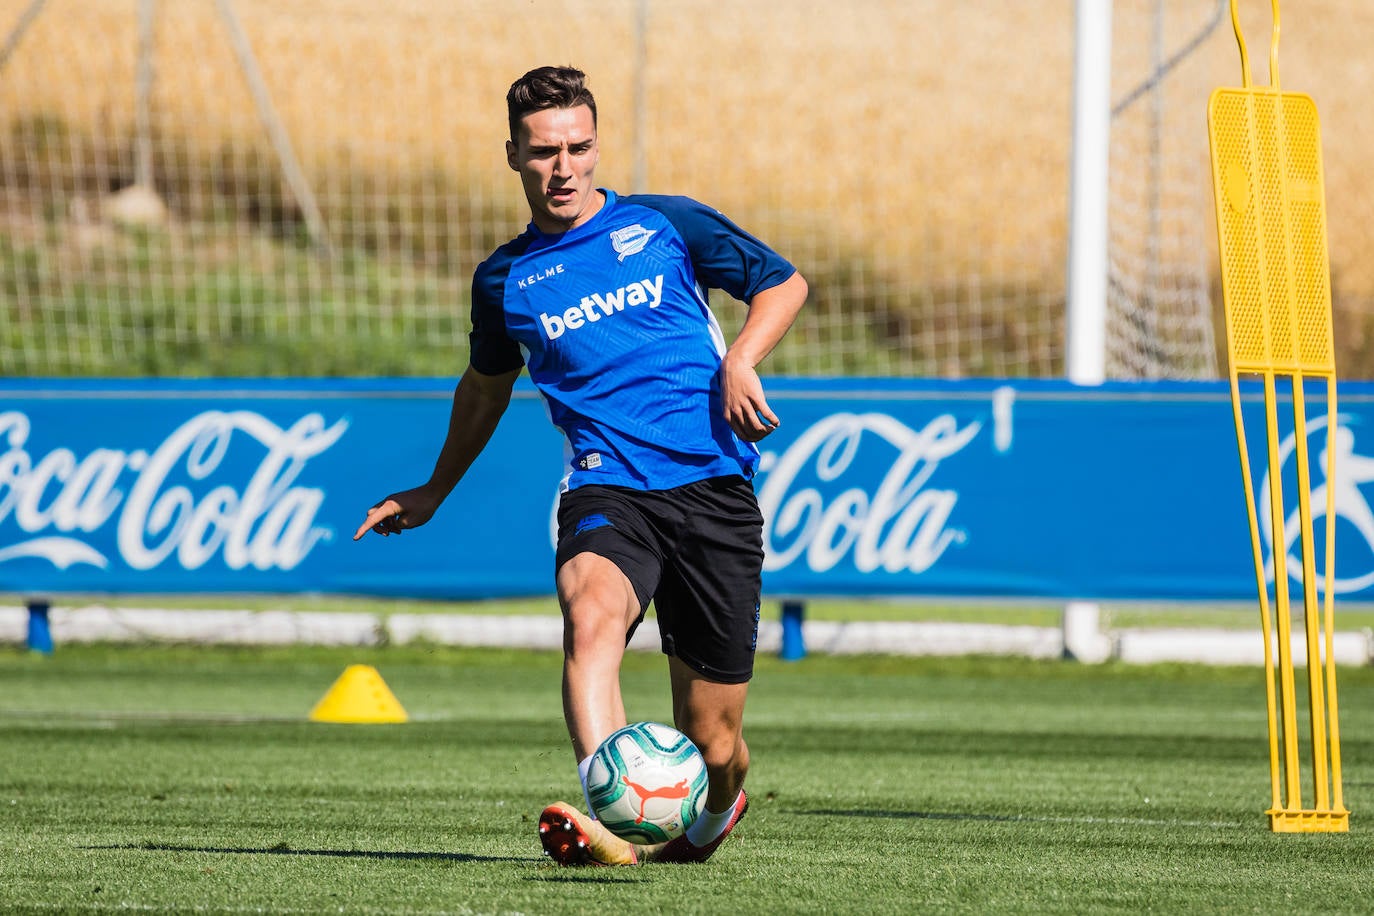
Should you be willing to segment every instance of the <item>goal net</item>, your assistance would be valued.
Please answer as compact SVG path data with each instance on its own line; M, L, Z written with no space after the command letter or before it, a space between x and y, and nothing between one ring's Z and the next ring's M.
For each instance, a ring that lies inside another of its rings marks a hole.
M691 195L719 208L793 259L811 283L812 298L794 330L764 368L770 374L1047 377L1063 375L1074 20L1072 4L789 0L535 0L529 3L332 0L0 0L0 375L456 375L465 364L471 269L528 221L517 181L504 165L505 88L529 67L568 62L587 70L599 101L602 155L598 181L619 190ZM1204 115L1206 94L1235 67L1230 31L1212 0L1114 0L1107 367L1111 377L1216 377L1212 244ZM727 330L741 322L744 306L716 294L714 305Z

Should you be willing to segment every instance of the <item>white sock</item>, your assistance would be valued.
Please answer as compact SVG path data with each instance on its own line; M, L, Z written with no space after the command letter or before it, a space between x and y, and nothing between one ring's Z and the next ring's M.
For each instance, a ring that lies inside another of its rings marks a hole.
M738 795L735 800L724 812L714 813L704 808L701 813L689 826L686 832L687 839L695 846L699 848L707 845L719 837L725 830L739 803Z
M588 815L595 821L596 815L591 805L587 786L588 774L592 759L592 756L588 756L579 762L578 767L579 776L583 791Z

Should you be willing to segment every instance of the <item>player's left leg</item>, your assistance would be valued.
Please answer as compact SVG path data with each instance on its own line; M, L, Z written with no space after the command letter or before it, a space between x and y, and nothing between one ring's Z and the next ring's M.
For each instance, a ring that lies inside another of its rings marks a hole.
M756 650L762 562L762 520L751 485L741 478L720 478L681 488L679 494L686 518L671 564L666 568L655 599L664 649L668 655L676 726L693 740L704 757L710 777L705 809L685 832L648 857L655 862L701 862L711 855L748 809L743 786L751 758L742 734L744 711Z
M707 679L675 656L669 660L675 723L679 730L691 738L703 755L710 778L705 810L719 812L727 810L741 790L749 767L749 751L742 734L743 716L749 683L718 683Z
M685 834L648 853L644 858L658 862L702 862L711 856L745 814L748 804L743 785L749 766L749 751L742 733L743 716L749 683L721 683L710 680L674 656L670 662L675 721L678 728L691 738L703 755L709 774L709 787L705 808Z

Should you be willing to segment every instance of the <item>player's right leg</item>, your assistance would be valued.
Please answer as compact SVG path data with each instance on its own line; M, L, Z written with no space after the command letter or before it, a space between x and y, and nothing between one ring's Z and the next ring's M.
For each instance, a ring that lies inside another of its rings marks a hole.
M557 575L557 587L564 618L564 658L562 691L564 714L576 759L580 762L592 754L606 736L627 723L618 675L626 646L627 635L641 615L640 600L626 575L609 558L583 551L562 564Z
M564 617L564 661L562 689L564 714L575 756L579 763L593 754L603 738L627 723L619 683L619 668L625 650L626 634L640 617L640 602L630 581L612 561L591 552L581 552L561 563L557 575L557 586ZM641 861L633 846L572 805L558 801L544 809L538 823L539 838L544 851L559 865L634 865Z
M561 866L594 866L637 865L649 858L652 848L635 845L614 835L598 821L581 812L576 806L563 802L555 802L544 809L540 816L538 828L541 845L548 856Z
M620 665L631 634L642 619L661 573L662 555L657 532L644 517L634 499L616 488L588 486L565 493L560 503L556 582L564 619L563 699L565 719L580 773L584 779L588 759L606 736L627 723L619 680ZM546 808L540 819L540 840L546 852L561 864L633 864L643 859L636 849L570 804L559 803Z

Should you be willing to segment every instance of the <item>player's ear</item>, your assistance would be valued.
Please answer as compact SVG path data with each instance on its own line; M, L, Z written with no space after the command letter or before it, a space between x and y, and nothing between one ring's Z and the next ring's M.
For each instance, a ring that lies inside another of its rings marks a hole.
M517 147L513 140L507 140L505 143L507 160L509 166L512 170L519 171L516 157Z

